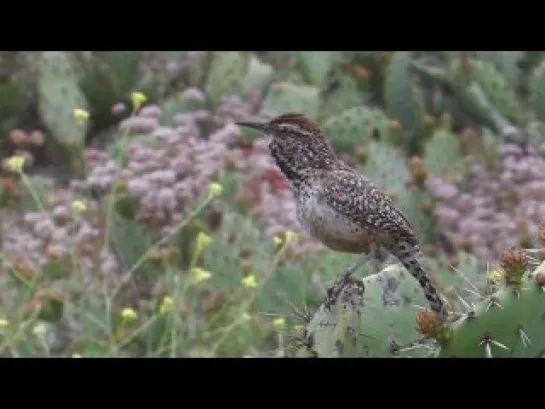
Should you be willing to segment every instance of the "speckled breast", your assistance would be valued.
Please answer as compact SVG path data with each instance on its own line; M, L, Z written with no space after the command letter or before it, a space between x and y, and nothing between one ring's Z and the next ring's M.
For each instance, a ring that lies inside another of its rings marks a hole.
M302 227L312 236L328 247L333 250L344 252L357 253L368 252L373 241L372 232L368 229L353 222L348 218L332 209L326 202L320 192L310 189L302 189L297 196L298 205L297 208L297 217Z

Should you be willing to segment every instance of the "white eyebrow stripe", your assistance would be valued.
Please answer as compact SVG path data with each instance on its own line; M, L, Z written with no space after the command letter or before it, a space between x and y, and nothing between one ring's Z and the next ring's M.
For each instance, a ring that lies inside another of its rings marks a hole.
M312 136L311 132L305 129L304 129L298 125L289 123L281 123L277 126L281 129L290 131L300 133L306 136Z

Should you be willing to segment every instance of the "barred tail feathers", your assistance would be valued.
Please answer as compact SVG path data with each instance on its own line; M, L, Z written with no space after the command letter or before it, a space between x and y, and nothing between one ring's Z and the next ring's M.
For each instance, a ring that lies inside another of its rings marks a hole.
M419 248L413 245L411 246L406 243L402 243L398 245L398 251L394 254L408 271L418 282L424 292L425 297L428 301L431 309L443 323L448 318L448 311L445 304L442 299L427 273L424 270L419 260L421 254Z

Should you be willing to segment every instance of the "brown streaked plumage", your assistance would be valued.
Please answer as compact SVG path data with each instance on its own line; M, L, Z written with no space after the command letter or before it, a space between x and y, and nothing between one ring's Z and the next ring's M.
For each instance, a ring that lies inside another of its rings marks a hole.
M372 251L381 247L395 255L420 284L432 310L444 321L447 316L446 307L418 260L421 255L418 239L406 217L395 207L391 199L380 190L374 183L345 164L337 158L326 136L316 124L302 114L288 113L279 116L266 123L239 122L238 125L257 129L272 137L269 146L272 157L289 182L297 204L297 216L301 226L330 249L341 252L368 254ZM351 274L363 263L359 263L347 269L347 274Z

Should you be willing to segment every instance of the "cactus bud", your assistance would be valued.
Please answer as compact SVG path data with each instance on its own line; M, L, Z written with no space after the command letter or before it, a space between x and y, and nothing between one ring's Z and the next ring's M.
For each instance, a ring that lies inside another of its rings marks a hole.
M503 254L499 263L506 273L506 283L520 286L523 275L528 267L529 261L527 255L521 249L517 248L506 250Z
M369 150L364 146L358 146L356 149L356 157L359 164L364 165L366 164L369 157Z
M545 272L539 272L535 277L536 282L540 287L545 288Z
M430 115L425 115L424 118L424 127L428 130L433 130L435 127L436 122L434 117Z
M403 129L402 125L400 121L396 119L391 119L393 120L389 120L387 124L388 130L395 133L395 132L399 132L403 130Z
M415 155L410 159L409 163L409 167L411 174L412 178L412 182L418 187L423 188L427 180L428 174L427 170L423 161L420 157Z
M440 323L439 322L435 314L430 310L426 309L419 312L415 320L417 325L417 331L427 338L435 338Z

